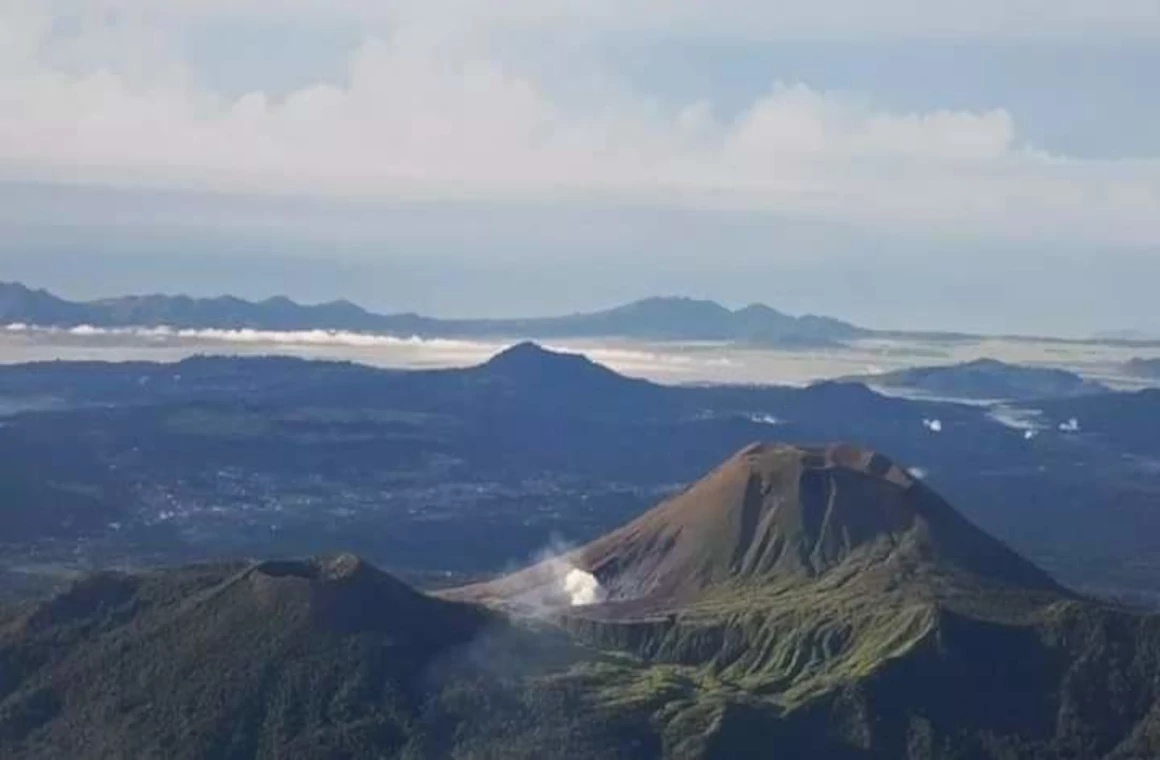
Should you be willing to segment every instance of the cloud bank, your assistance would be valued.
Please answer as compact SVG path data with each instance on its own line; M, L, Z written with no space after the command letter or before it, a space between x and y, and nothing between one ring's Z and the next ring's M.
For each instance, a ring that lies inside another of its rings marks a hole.
M769 3L758 0L506 0L482 3L471 0L394 0L384 3L367 0L165 0L38 0L41 5L59 10L102 9L159 20L221 18L267 21L274 16L305 22L331 22L341 20L363 24L403 24L445 29L449 27L482 29L489 32L518 30L538 32L568 29L591 33L613 33L686 38L766 41L789 39L911 39L915 38L1008 40L1047 39L1098 42L1110 39L1160 39L1160 11L1153 0L1109 0L1100 4L1086 0L876 0L820 0Z
M495 351L501 349L504 345L433 338L402 337L379 334L320 329L279 331L248 328L178 328L166 326L146 327L99 327L86 325L64 328L34 326L21 323L11 323L1 327L9 333L41 335L63 335L81 338L97 338L106 337L161 341L198 341L233 344L247 344L285 346L333 346L357 348L383 348L427 346L436 348L459 349L466 347Z
M798 82L775 82L738 112L726 114L711 98L673 105L631 88L612 72L575 91L550 86L537 65L506 60L497 41L462 21L479 18L479 29L516 29L580 18L585 26L635 29L660 11L654 3L584 4L558 2L489 4L485 20L477 3L396 4L380 26L350 53L342 80L299 87L287 93L259 91L227 96L204 85L168 35L174 14L227 15L224 4L179 3L165 13L144 2L113 3L119 12L61 14L27 3L0 13L0 178L190 187L257 193L317 194L374 199L556 201L750 210L904 230L1010 239L1065 240L1150 246L1160 242L1160 160L1094 161L1049 155L1024 142L1010 113L1002 108L978 111L933 108L922 112L895 112L855 93L823 91ZM1092 4L1055 3L1049 17L1073 24L1114 21L1117 33L1152 29L1145 4L1127 1L1108 14L1089 14ZM743 1L734 10L772 22L790 15L803 30L814 24L840 32L843 18L861 18L850 2L828 2L815 9L768 13ZM948 34L973 34L971 23L1017 29L1040 3L1024 3L1019 13L998 4L973 22L964 3L942 21ZM711 17L708 3L682 2L670 11L677 29ZM894 0L883 13L899 23L914 3ZM369 4L340 3L333 13L368 14ZM230 12L234 17L270 7L251 0ZM293 5L301 15L322 11L305 2Z

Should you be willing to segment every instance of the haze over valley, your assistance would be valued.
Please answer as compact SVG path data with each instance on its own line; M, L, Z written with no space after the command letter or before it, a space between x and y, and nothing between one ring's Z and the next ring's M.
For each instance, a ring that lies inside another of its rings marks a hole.
M104 299L96 310L16 283L0 285L0 362L72 359L174 361L201 353L260 355L272 353L350 361L395 368L458 367L479 363L516 341L532 338L563 349L583 353L619 371L665 383L741 383L802 385L825 379L858 376L891 392L906 391L905 384L885 381L891 370L989 359L1076 372L1092 381L1126 389L1145 387L1152 381L1141 369L1151 357L1160 357L1160 341L1099 338L1083 340L873 330L824 317L793 318L764 305L734 311L710 301L661 296L592 314L517 320L443 320L415 315L375 316L352 304L306 308L280 296L255 305L229 296L200 300L159 296Z

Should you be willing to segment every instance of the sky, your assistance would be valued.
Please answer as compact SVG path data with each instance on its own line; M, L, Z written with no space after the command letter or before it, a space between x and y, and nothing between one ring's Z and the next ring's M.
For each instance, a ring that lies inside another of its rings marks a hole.
M1160 332L1153 285L1160 273L1160 0L780 0L493 0L0 0L0 280L17 279L79 298L145 291L261 297L283 293L307 302L346 296L374 309L454 316L515 316L591 309L649 295L688 294L737 306L758 300L794 313L825 313L873 326L1075 335L1118 328Z

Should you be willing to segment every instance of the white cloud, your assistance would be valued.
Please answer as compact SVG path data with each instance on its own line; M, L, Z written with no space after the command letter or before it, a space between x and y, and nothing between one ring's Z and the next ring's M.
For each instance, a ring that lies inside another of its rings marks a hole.
M802 38L873 39L927 38L956 39L1060 39L1092 41L1109 38L1160 38L1160 8L1154 0L880 0L795 0L776 2L757 0L496 0L394 0L385 3L372 0L38 0L64 10L111 9L158 18L246 18L266 21L272 17L311 20L343 19L363 23L421 24L433 28L451 27L541 31L555 29L661 35L669 37L769 40Z
M27 334L34 337L68 336L80 338L126 338L146 341L171 342L189 341L247 345L371 348L423 347L449 351L461 351L469 349L485 357L501 349L504 345L494 343L433 338L403 337L373 333L321 329L281 331L250 328L178 328L167 326L100 327L89 325L80 325L73 327L42 327L19 322L0 326L5 332L13 334Z
M304 87L279 98L259 91L231 99L206 89L166 45L159 15L228 13L224 4L111 2L122 14L73 17L76 29L62 34L43 10L0 12L0 82L0 176L393 198L592 199L603 202L740 208L946 234L1148 245L1160 242L1160 164L1156 161L1079 161L1044 154L1023 144L1007 110L895 113L851 93L818 91L800 83L774 84L737 117L721 118L706 101L666 110L648 96L614 86L578 97L548 90L534 71L514 70L487 53L486 40L458 47L458 31L481 12L477 3L395 4L388 15L389 36L368 40L351 53L345 82ZM621 7L557 2L487 4L489 20L499 26L554 23L575 17L595 26L634 26L663 13L650 1ZM771 12L748 2L737 3L736 13L819 28L866 15L850 3L833 1ZM1002 4L970 14L956 2L940 24L1017 26L1027 20ZM711 19L709 4L687 1L668 10L677 27ZM885 19L933 18L912 2L895 0L879 9ZM1084 19L1088 4L1056 3L1043 19ZM1143 18L1143 5L1127 2L1099 18ZM340 3L328 13L363 15L372 4ZM271 3L247 0L229 14L272 10ZM323 12L319 4L296 2L297 13Z

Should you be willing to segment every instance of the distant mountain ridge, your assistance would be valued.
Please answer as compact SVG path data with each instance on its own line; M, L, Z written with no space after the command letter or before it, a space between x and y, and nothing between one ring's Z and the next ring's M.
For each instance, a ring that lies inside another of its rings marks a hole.
M1106 393L1111 389L1100 383L1086 379L1075 373L1061 369L1013 364L989 358L982 358L962 363L908 368L880 374L855 376L847 379L881 387L907 389L934 396L988 400L1020 400L1067 397Z
M1124 364L1125 371L1132 376L1149 379L1160 379L1160 358L1133 358Z
M19 323L48 327L153 327L162 326L193 329L341 330L427 337L497 337L522 338L619 337L659 340L706 340L750 342L767 345L827 346L870 334L868 330L834 318L812 315L795 317L758 303L734 311L713 301L679 297L652 297L604 310L560 316L517 319L440 319L411 313L377 314L344 300L305 306L282 296L255 302L228 296L197 298L181 295L137 295L80 302L65 300L43 289L32 289L19 283L0 283L0 323Z

